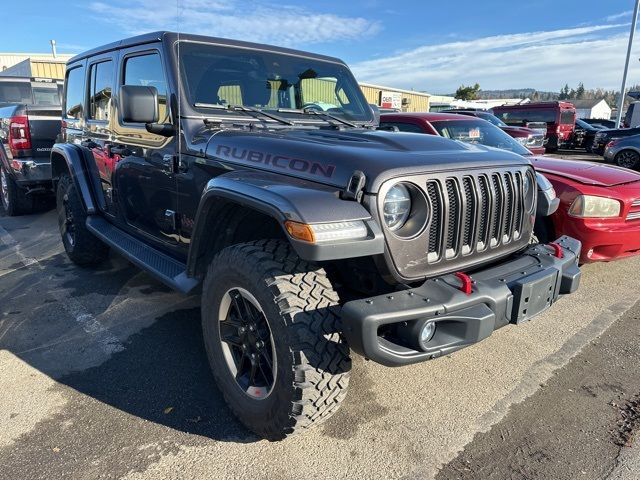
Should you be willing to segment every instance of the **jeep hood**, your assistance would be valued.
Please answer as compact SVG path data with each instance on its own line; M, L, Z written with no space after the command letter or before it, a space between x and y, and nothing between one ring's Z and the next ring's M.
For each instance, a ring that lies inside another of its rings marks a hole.
M536 170L548 174L566 178L587 185L591 185L607 187L625 184L640 181L640 173L619 167L584 161L565 160L541 157L535 157L533 160L533 165Z
M363 171L367 179L365 189L370 193L376 193L383 181L400 176L450 170L489 169L495 167L531 164L528 160L512 153L458 142L431 135L358 129L341 131L320 129L308 130L297 129L276 131L219 130L209 137L205 151L207 162L224 162L228 164L237 164L238 168L249 167L313 181L344 189L355 170Z

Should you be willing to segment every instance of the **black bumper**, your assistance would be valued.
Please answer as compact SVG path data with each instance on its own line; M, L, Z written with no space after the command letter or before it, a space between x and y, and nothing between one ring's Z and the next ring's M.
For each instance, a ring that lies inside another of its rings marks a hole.
M554 242L561 247L561 254L547 245L533 245L507 262L472 274L472 293L468 295L461 290L461 281L453 274L429 280L419 287L385 295L347 302L343 307L342 315L344 334L352 350L368 359L387 366L401 366L439 357L483 340L495 330L510 323L520 324L549 308L561 295L573 293L579 286L581 273L577 265L581 246L580 241L564 236ZM394 335L394 327L432 320L436 325L434 337L420 350L414 349Z
M11 172L17 184L21 186L28 187L38 185L47 186L51 186L52 174L51 164L49 158L25 158L14 158L8 161L11 168Z

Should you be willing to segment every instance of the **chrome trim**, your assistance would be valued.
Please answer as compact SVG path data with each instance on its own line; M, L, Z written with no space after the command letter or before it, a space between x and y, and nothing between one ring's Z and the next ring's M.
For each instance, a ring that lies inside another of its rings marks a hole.
M640 212L632 212L628 214L626 219L627 221L632 220L640 220Z

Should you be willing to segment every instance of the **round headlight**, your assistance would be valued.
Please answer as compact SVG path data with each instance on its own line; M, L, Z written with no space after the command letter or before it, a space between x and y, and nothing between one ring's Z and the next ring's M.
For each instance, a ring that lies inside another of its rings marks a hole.
M386 226L392 231L398 230L400 228L405 224L411 211L411 196L407 187L400 183L393 186L388 192L385 197L383 205L383 215Z

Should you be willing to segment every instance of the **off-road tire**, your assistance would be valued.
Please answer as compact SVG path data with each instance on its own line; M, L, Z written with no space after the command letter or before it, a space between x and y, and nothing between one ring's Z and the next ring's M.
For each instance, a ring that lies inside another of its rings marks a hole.
M35 200L33 196L27 195L27 190L17 185L13 178L9 175L4 166L0 162L0 181L3 189L0 193L0 200L7 215L12 216L16 216L26 214L33 212L35 205Z
M263 240L229 247L221 251L211 262L203 285L202 302L202 323L205 346L214 377L230 409L246 427L260 436L272 440L278 440L320 423L335 412L346 395L351 367L348 346L342 336L338 305L339 299L324 270L317 265L300 259L286 242L275 240ZM218 322L222 298L233 288L241 288L249 292L260 304L272 334L276 360L276 373L271 392L266 398L256 399L249 396L240 388L225 361Z
M79 195L73 182L69 176L65 174L59 178L56 193L56 201L59 226L63 244L68 257L77 265L86 266L98 265L108 257L109 247L92 234L86 227L86 214ZM72 227L74 235L66 235Z
M640 154L639 154L633 150L628 149L626 150L622 150L616 154L614 160L615 164L622 167L631 169L636 170L640 170Z

